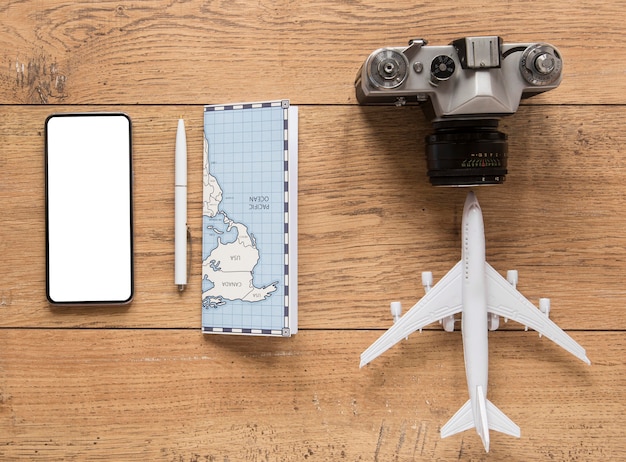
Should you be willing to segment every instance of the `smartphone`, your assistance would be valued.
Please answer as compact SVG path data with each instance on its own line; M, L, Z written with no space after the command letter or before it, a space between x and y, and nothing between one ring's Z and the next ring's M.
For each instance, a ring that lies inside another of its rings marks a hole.
M50 303L66 305L121 304L131 302L134 291L133 264L133 215L132 196L133 182L131 120L125 113L87 113L83 114L53 114L45 120L45 202L46 224L46 295Z

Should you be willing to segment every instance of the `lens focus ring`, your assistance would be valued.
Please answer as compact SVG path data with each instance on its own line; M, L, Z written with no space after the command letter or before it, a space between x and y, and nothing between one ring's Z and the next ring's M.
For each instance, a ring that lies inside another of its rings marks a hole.
M468 186L498 184L504 182L507 171L508 144L506 134L497 131L497 120L477 120L472 122L466 121L451 121L435 123L435 133L426 137L426 152L428 171L431 184L437 186Z

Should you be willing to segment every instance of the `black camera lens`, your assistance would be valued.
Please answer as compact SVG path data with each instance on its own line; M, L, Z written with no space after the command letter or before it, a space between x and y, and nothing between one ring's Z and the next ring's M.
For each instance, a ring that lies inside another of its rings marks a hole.
M504 182L506 173L508 149L507 137L504 133L497 131L498 120L452 120L433 122L435 132L426 137L426 150L428 173L431 184L435 186L467 186L500 184Z

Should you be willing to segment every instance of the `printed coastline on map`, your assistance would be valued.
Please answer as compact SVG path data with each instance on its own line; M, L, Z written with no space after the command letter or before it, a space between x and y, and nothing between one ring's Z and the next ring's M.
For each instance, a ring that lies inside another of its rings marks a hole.
M202 328L204 333L218 333L289 336L297 332L297 108L284 101L205 107L204 122L202 267Z

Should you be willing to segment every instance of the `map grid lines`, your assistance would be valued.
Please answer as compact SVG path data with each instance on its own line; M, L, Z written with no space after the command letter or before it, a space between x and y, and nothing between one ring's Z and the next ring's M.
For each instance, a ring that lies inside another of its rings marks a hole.
M289 336L291 324L289 274L290 229L289 118L289 101L233 105L205 106L205 140L203 233L203 292L202 325L204 333L239 333L244 334ZM244 275L250 277L247 288ZM221 294L219 284L225 288ZM241 286L235 290L230 286Z

